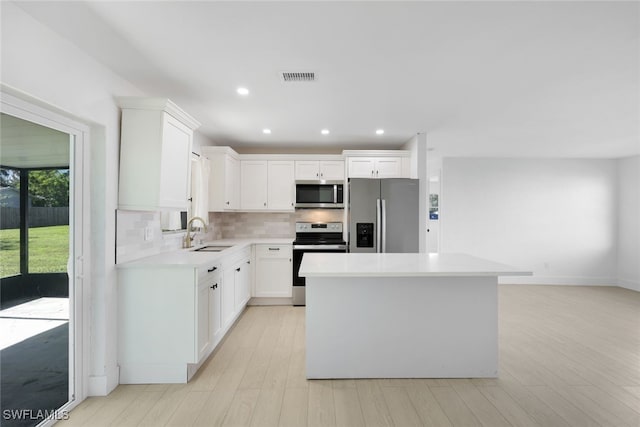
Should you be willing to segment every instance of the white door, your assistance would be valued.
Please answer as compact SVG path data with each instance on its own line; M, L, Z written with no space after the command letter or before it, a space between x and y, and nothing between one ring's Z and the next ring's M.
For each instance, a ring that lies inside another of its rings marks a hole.
M209 318L210 322L209 326L210 342L214 342L215 337L221 329L222 325L222 308L221 304L222 300L221 295L222 290L220 276L218 274L212 284L213 288L209 290Z
M225 156L225 180L224 184L225 194L224 209L230 209L234 210L239 208L240 204L240 168L239 161L229 156Z
M344 180L344 161L320 161L320 179L327 180Z
M240 177L241 186L240 191L240 208L243 210L266 210L268 205L268 188L267 184L268 168L267 161L241 160Z
M221 286L222 290L221 294L222 300L222 324L224 328L230 323L235 313L235 266L231 265L224 269Z
M160 174L159 205L163 208L167 208L186 209L188 205L188 199L190 191L191 148L192 140L192 131L186 126L170 115L165 113L164 117Z
M207 352L210 341L210 320L209 316L210 310L210 285L208 281L204 279L199 280L197 292L197 340L198 362L202 359Z
M352 157L348 159L348 176L351 178L375 178L375 158L359 157Z
M375 163L375 178L398 178L402 176L402 159L399 157L389 157L387 158L378 158Z
M256 292L255 297L292 297L292 260L291 245L256 245Z
M26 367L37 376L40 370L50 372L50 380L57 382L60 390L48 390L48 395L57 394L60 400L43 402L38 403L39 389L26 389L35 425L44 419L37 414L40 410L51 413L52 408L70 410L86 397L88 374L84 367L89 365L89 338L87 325L90 314L90 295L83 290L89 287L86 282L91 276L90 239L90 201L89 174L90 152L85 147L89 139L89 128L66 116L62 116L40 102L36 105L30 98L2 92L0 98L0 135L0 165L20 167L28 166L13 161L19 158L30 163L29 168L34 171L40 167L50 167L49 171L59 172L68 176L68 223L66 232L58 233L56 252L43 252L48 259L47 270L60 278L64 278L66 296L53 297L58 301L48 308L58 307L58 319L49 322L51 327L46 332L41 329L37 333L22 337L22 341L8 344L2 351L3 363L11 363L9 356L12 352L17 364L34 362L31 353L39 340L50 334L58 334L53 341L42 342L39 350L42 360L51 359L44 365ZM38 258L32 253L27 262L20 262L18 277L38 272ZM3 409L26 409L20 404L26 396L16 393L2 397ZM35 236L35 224L24 223L19 226L32 233L29 240L18 244L29 254L29 246L42 244L32 240ZM52 135L52 139L41 137L39 142L24 137L19 144L13 144L12 138L20 138L19 130L28 128L25 135ZM15 120L23 122L23 126L9 130L5 128L5 122ZM21 357L19 344L31 342L31 349ZM32 317L38 317L38 307L26 308ZM7 338L8 334L0 327L0 336ZM3 371L2 382L8 380L5 374L12 374ZM25 332L33 332L32 328L20 328ZM24 304L39 304L39 299ZM3 262L3 271L11 266ZM64 345L46 345L55 341ZM7 398L12 398L17 404L9 402ZM38 232L43 232L45 227L39 227ZM30 381L23 376L19 381ZM61 366L56 365L56 360L62 362ZM21 155L16 149L24 151ZM58 147L53 147L54 140ZM13 305L14 310L20 306ZM4 247L0 250L10 250Z
M268 209L273 210L294 210L294 205L295 180L294 171L294 161L268 161Z
M311 160L308 161L295 161L295 180L319 180L319 162Z

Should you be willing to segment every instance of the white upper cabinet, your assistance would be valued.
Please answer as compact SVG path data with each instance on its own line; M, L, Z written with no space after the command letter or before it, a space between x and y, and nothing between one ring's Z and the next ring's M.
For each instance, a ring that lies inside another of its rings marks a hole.
M399 178L403 177L402 170L402 159L399 157L383 157L375 160L375 165L374 169L376 178Z
M343 152L347 157L348 175L349 178L369 178L373 179L396 178L410 178L411 173L410 168L410 152L401 150L396 151L392 150L366 151L351 150Z
M295 186L293 161L263 160L241 160L241 186L240 190L241 200L241 210L268 210L285 211L294 209L294 196Z
M320 161L320 178L324 180L344 180L344 161Z
M344 180L344 161L336 160L297 160L295 163L295 180Z
M225 199L224 203L227 208L225 209L239 209L240 205L240 161L230 156L225 156L225 168L224 191Z
M348 159L348 178L375 178L375 159L366 157L352 157Z
M268 210L290 210L294 208L295 179L294 178L294 161L268 161L268 174L267 178L268 190Z
M209 158L211 165L211 171L208 185L209 189L209 210L215 212L239 210L240 206L240 161L236 152L228 147L201 147L202 154Z
M124 97L118 99L122 112L120 157L119 208L130 210L154 210L163 209L186 210L190 191L191 152L193 132L200 124L169 100L158 98L138 98Z
M268 203L268 189L267 176L268 168L267 161L253 160L241 160L240 183L240 206L241 210L263 210L267 209Z

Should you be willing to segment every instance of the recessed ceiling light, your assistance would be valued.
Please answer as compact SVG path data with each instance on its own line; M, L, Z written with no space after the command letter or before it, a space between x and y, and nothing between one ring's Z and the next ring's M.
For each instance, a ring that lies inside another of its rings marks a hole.
M327 129L322 129L321 132L321 134L326 135L327 135L331 132Z
M271 130L267 128L266 128L261 131L265 134L271 134Z
M236 90L239 95L245 96L249 94L249 90L247 88L243 87L238 87L237 90Z
M384 134L384 130L382 129L378 129L374 132L378 135L380 135Z

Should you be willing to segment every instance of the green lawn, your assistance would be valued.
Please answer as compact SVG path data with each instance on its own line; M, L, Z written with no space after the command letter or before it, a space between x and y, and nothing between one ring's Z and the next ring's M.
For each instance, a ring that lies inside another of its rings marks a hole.
M69 250L69 225L40 227L29 229L29 273L65 272ZM19 229L0 230L0 278L19 274L20 255Z

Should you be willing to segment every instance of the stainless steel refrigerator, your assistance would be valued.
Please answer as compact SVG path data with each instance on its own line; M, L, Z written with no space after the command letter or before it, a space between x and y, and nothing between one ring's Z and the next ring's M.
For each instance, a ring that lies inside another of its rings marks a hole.
M419 181L415 179L360 179L350 178L349 183L349 252L392 253L401 253L418 252L419 240Z

